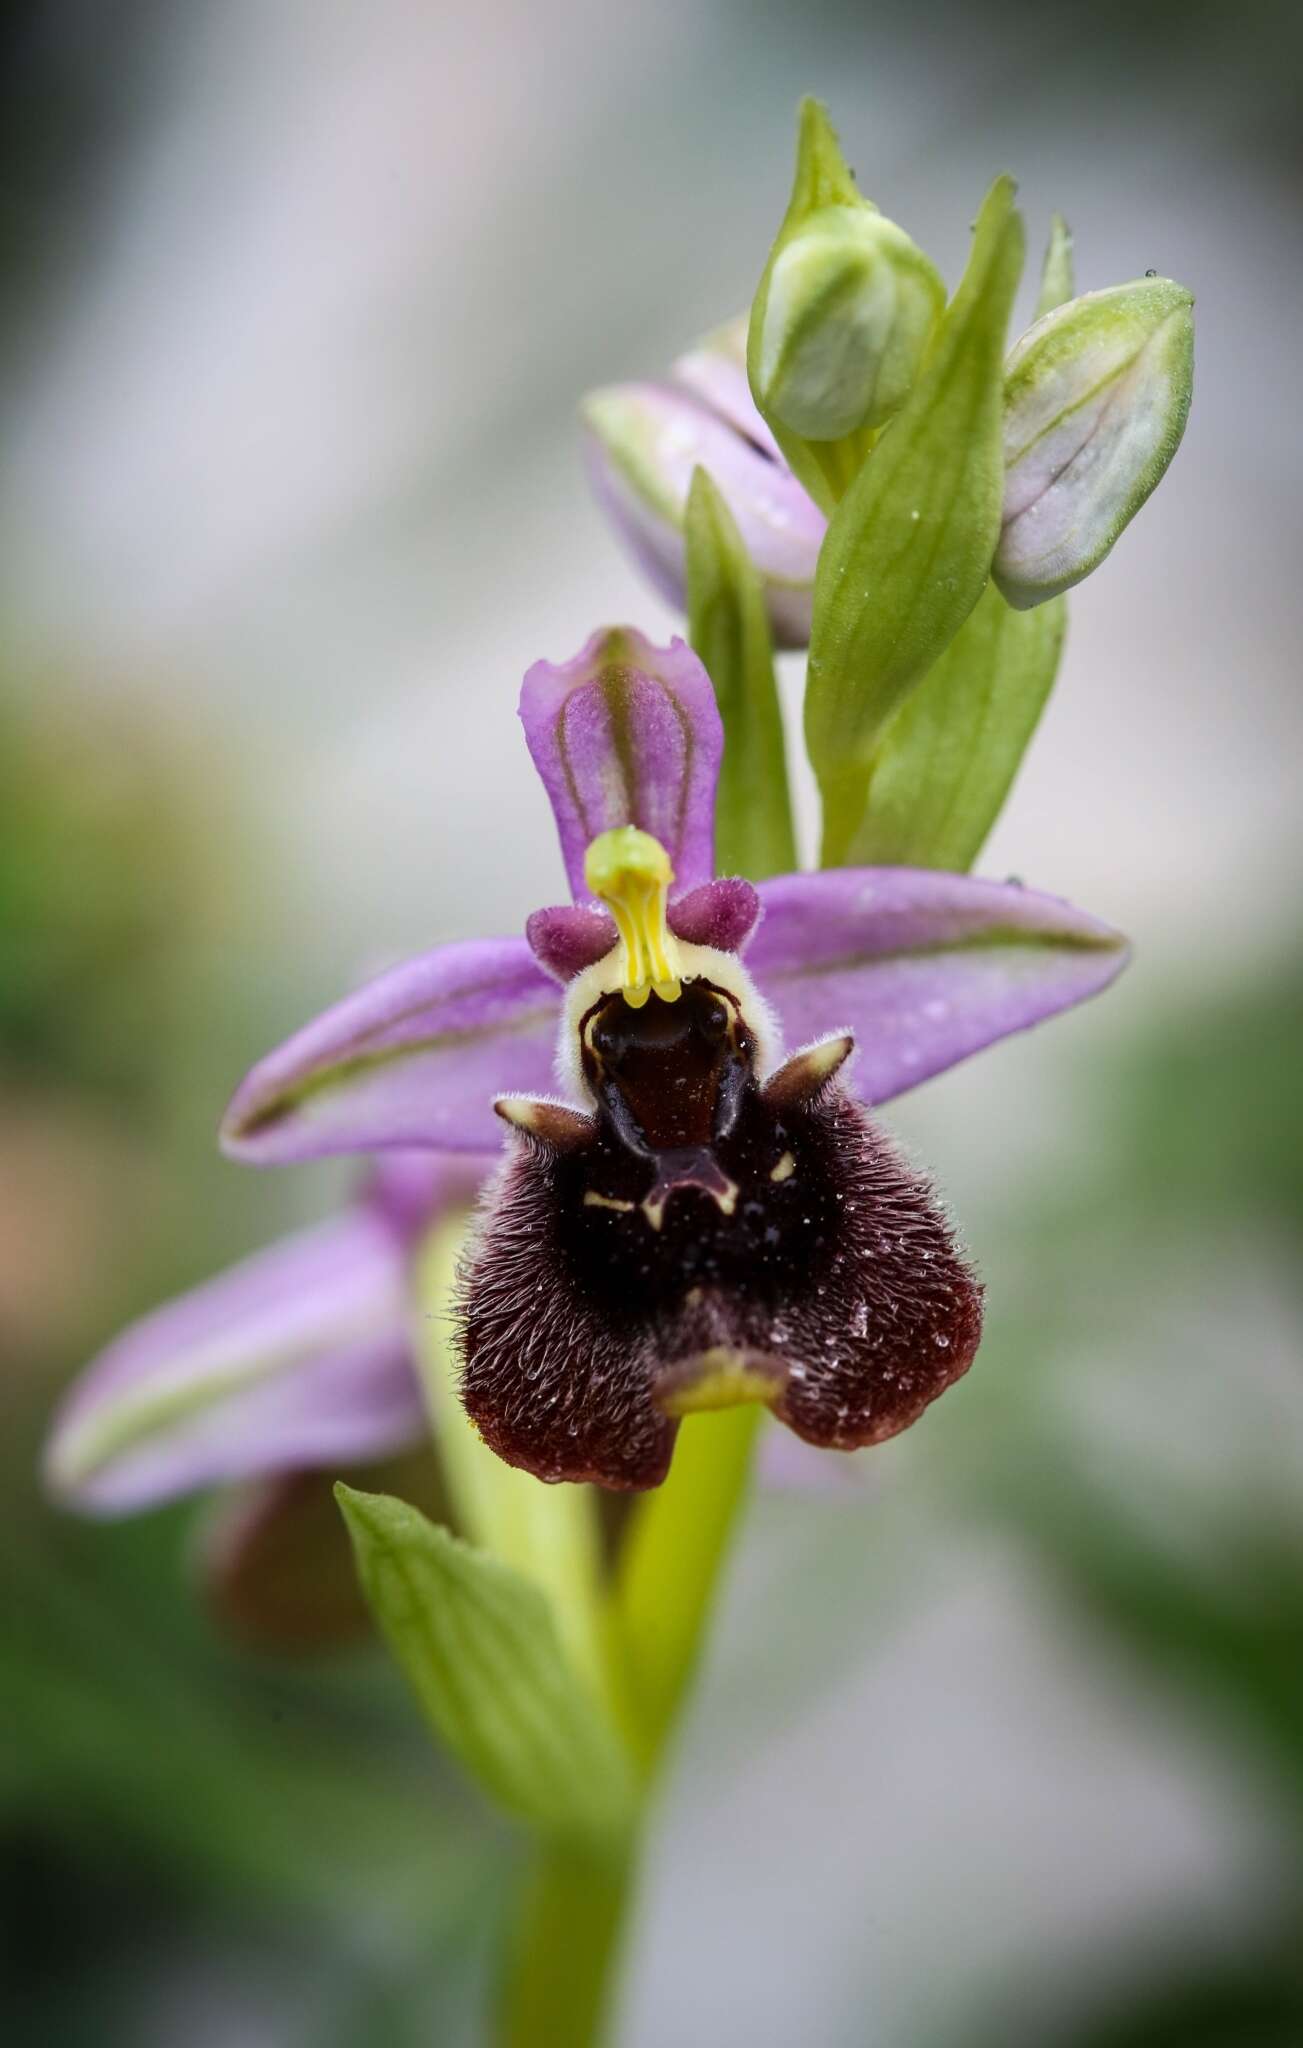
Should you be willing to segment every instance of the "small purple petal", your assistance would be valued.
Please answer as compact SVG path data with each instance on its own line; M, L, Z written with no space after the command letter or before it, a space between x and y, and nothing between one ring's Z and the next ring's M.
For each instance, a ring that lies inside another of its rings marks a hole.
M789 1046L842 1027L854 1031L858 1052L851 1085L867 1103L887 1100L1014 1031L1024 1029L1099 992L1118 975L1127 959L1127 944L1116 930L1057 899L1019 887L928 870L845 869L779 877L760 885L764 916L748 954L748 968L779 1014Z
M262 1165L389 1147L429 1147L458 1151L493 1151L501 1136L491 1103L501 1092L539 1093L551 1085L559 995L522 938L455 943L417 957L382 976L320 1016L256 1065L234 1096L222 1128L222 1147L233 1157Z
M675 934L683 941L739 953L749 940L760 915L760 899L753 885L740 878L723 878L702 885L675 900L668 908L668 921Z
M762 577L774 638L781 647L808 645L815 569L826 526L825 518L784 464L690 394L667 386L646 384L613 387L594 393L584 405L586 463L595 495L636 561L667 601L682 611L685 606L684 520L693 471L699 466L707 470L730 509L748 554Z
M408 1359L406 1277L402 1246L380 1217L357 1209L255 1256L138 1322L105 1351L72 1388L56 1421L46 1454L46 1479L56 1496L92 1513L122 1514L200 1487L273 1471L380 1456L419 1437L423 1428L421 1396Z
M577 657L564 665L536 662L524 679L519 709L529 748L552 803L571 889L576 901L587 900L583 860L590 842L607 830L632 824L656 837L667 850L680 891L712 877L714 803L723 736L713 688L702 664L681 639L660 650L631 628L596 632Z
M614 920L608 913L579 905L548 907L531 914L526 923L526 938L541 966L557 980L564 984L608 954L616 944L617 932Z

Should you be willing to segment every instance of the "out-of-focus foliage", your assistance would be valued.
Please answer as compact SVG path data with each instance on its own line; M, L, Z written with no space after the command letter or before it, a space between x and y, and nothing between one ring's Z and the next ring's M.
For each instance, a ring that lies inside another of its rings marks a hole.
M126 710L115 712L70 700L55 687L23 700L0 680L0 1072L98 1090L117 1106L155 1091L175 1033L174 1002L184 953L214 914L217 876L204 867L184 810L188 798L164 758L165 739Z
M1107 1175L1045 1191L1016 1214L1019 1255L1041 1270L1033 1322L1008 1294L996 1309L982 1403L946 1442L950 1484L964 1488L977 1523L998 1522L1034 1563L1064 1615L1075 1617L1093 1656L1114 1660L1150 1685L1183 1741L1192 1727L1260 1808L1277 1844L1260 1886L1272 1909L1224 1932L1211 1956L1200 1928L1174 1918L1134 1930L1133 1952L1029 1959L1026 1983L991 1994L992 2042L1066 2048L1284 2048L1303 2038L1303 1499L1303 1386L1297 1376L1303 1328L1296 1250L1303 1221L1303 975L1293 970L1202 1004L1195 997L1161 1017L1145 1039L1085 1083L1088 1114L1100 1120ZM1294 1302L1293 1370L1282 1380L1261 1356L1262 1330L1251 1318L1235 1331L1254 1273ZM965 1996L952 2048L986 2039Z

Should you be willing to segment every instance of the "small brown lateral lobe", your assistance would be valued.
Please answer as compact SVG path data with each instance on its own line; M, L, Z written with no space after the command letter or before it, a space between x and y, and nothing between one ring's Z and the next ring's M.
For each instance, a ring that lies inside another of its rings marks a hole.
M689 1406L694 1379L709 1390L725 1365L768 1398L775 1414L809 1442L842 1450L880 1441L905 1427L971 1363L981 1331L980 1292L929 1189L834 1078L833 1051L780 1071L773 1096L756 1082L753 1038L730 992L696 981L671 1005L654 998L639 1011L608 997L582 1023L584 1062L599 1105L589 1141L560 1152L530 1141L513 1146L463 1278L460 1306L466 1407L487 1441L504 1458L550 1480L588 1480L621 1489L655 1486L668 1469L677 1424L657 1405Z

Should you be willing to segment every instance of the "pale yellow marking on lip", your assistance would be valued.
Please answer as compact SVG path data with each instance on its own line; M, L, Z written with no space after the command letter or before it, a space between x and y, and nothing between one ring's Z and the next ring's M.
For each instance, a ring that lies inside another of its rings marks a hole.
M794 1155L788 1150L782 1155L777 1163L773 1168L769 1176L772 1182L779 1183L783 1182L790 1178L795 1172L795 1162Z
M631 1213L636 1205L630 1201L606 1196L593 1190L586 1190L583 1196L583 1206L603 1209L618 1213Z
M655 1192L644 1199L640 1206L652 1229L658 1231L662 1228L669 1195L677 1190L672 1187L659 1195ZM696 1183L689 1181L681 1185L697 1187L698 1192L707 1193L716 1203L723 1215L730 1217L735 1213L739 1190L735 1183L729 1182L724 1193L712 1188L702 1188Z
M701 1356L695 1374L669 1375L669 1382L655 1397L662 1412L673 1417L718 1410L753 1402L771 1405L781 1391L781 1376L724 1347L715 1347Z

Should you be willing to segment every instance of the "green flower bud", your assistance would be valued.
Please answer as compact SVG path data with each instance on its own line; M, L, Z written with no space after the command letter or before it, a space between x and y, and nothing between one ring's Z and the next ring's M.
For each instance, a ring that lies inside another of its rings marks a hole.
M1002 176L991 188L979 214L968 265L922 374L902 409L850 486L829 525L817 568L805 705L805 738L824 806L823 865L846 864L862 817L878 746L889 721L956 635L983 592L999 535L1003 492L1002 401L1006 328L1023 260L1023 237L1011 180Z
M822 106L809 99L802 105L793 193L752 306L747 359L752 396L796 476L827 513L833 510L859 470L879 428L901 408L917 378L945 305L945 287L933 265L904 232L859 193Z
M936 269L900 228L863 204L830 206L813 213L778 253L770 272L760 335L756 397L762 411L789 431L811 441L833 441L882 424L898 410L912 386L946 296Z
M1101 562L1161 479L1180 442L1190 406L1193 350L1192 294L1169 279L1149 278L1069 300L1037 321L1014 347L1007 368L1004 405L1005 488L1002 533L994 564L995 579L1009 604L1027 609L1079 582Z

